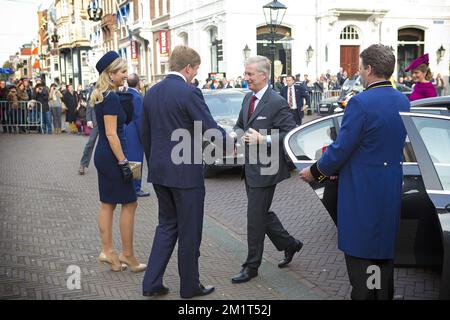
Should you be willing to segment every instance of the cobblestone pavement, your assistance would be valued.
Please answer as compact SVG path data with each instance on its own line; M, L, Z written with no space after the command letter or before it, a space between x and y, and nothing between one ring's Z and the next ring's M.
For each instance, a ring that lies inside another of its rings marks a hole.
M113 273L96 263L100 245L97 224L98 203L97 177L93 163L84 177L77 174L79 160L86 138L71 135L49 136L31 135L0 135L0 278L0 299L141 299L141 283L143 275L129 272ZM201 282L214 285L217 291L201 299L349 299L349 287L343 254L336 248L336 229L313 191L294 176L277 187L273 208L289 232L306 244L287 269L279 270L276 265L281 256L266 237L265 253L259 276L248 283L237 285L231 284L230 278L239 271L246 254L246 211L245 190L238 171L233 169L206 180L205 220L200 262ZM439 274L431 269L395 269L396 294L402 294L407 299L437 299L439 287ZM144 183L144 189L151 191L152 197L139 199L135 227L135 250L141 262L146 262L150 251L157 219L157 204L152 187ZM174 254L166 271L165 281L172 293L162 299L179 299L179 281L176 254ZM70 275L66 270L73 265L81 268L81 289L69 290L66 282ZM119 214L115 214L114 235L116 249L120 250L118 227Z

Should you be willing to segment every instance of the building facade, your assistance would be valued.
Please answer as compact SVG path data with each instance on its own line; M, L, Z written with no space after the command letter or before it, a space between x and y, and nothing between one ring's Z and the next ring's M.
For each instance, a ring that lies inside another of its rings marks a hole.
M59 38L58 46L59 54L59 62L61 82L68 84L73 84L75 88L79 85L87 87L91 80L91 70L89 60L89 51L91 50L89 36L89 32L92 28L91 23L88 19L87 9L89 0L55 0L54 4L56 11L56 27Z
M445 76L449 76L450 30L450 7L445 5L445 1L433 0L405 0L393 1L381 0L369 2L355 7L355 2L347 0L322 0L303 2L292 0L280 1L289 8L277 33L275 60L275 75L294 73L309 74L312 80L329 70L335 74L342 66L350 75L357 71L360 52L370 45L376 43L381 43L392 47L398 61L395 76L403 75L405 66L416 57L424 53L430 53L430 66L434 74L440 73ZM198 80L204 81L210 73L225 72L227 76L232 78L242 75L245 58L243 49L248 46L251 55L269 55L269 36L262 7L270 1L266 0L243 1L239 2L228 0L178 0L171 3L169 28L173 45L187 44L199 51L203 61ZM223 48L223 55L218 54L217 39Z

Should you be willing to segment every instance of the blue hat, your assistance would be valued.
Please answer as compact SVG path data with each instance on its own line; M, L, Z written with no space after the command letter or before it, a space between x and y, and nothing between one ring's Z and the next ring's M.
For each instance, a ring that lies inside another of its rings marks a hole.
M100 75L113 61L114 61L120 57L118 53L114 51L109 51L97 62L96 67L96 68Z

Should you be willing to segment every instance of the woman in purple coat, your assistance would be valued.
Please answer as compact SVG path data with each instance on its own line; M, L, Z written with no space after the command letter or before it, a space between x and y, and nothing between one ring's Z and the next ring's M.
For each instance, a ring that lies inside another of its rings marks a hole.
M412 78L415 83L413 91L409 98L410 101L413 101L425 98L436 97L437 93L434 85L430 82L432 78L432 74L429 65L429 57L427 53L412 62L404 71L412 71Z

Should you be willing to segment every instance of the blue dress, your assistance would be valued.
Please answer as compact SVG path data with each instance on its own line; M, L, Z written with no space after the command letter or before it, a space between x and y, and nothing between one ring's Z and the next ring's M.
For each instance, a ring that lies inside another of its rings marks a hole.
M103 102L95 105L95 111L99 133L99 137L94 156L94 161L98 174L100 201L104 203L115 204L122 204L131 203L137 201L135 190L132 181L128 183L124 183L122 179L122 175L118 164L118 160L113 153L106 136L104 118L105 115L117 115L117 134L119 138L123 152L126 154L127 144L124 129L124 124L126 120L126 114L121 105L118 95L113 92L109 92L105 97Z

